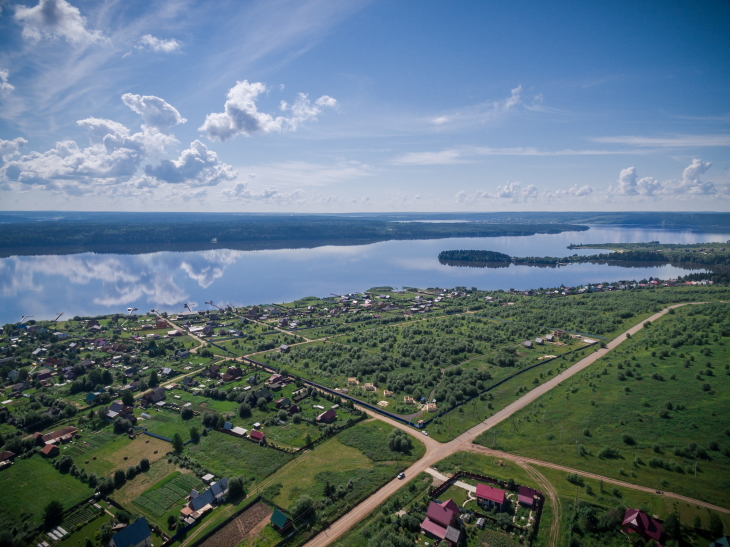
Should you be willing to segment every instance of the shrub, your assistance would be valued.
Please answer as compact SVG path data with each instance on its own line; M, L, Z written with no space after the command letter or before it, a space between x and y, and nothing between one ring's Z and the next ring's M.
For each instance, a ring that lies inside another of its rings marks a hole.
M580 486L582 486L584 483L583 477L575 473L570 473L566 475L566 480L571 483Z
M701 386L702 391L707 392L709 392L711 389L711 385L708 383L706 383Z
M599 458L609 459L613 459L618 458L620 454L619 450L612 448L606 445L598 454Z
M588 428L585 428L583 431L583 435L587 437L589 437L591 436L590 431Z
M623 434L622 437L622 441L626 444L631 446L636 444L634 439L629 435L627 434Z

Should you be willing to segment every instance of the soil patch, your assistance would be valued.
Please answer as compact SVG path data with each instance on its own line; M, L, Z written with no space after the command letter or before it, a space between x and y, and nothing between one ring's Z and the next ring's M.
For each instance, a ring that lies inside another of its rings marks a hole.
M218 532L201 544L201 547L233 547L244 541L256 533L267 524L273 512L273 508L261 503L257 503L230 522Z

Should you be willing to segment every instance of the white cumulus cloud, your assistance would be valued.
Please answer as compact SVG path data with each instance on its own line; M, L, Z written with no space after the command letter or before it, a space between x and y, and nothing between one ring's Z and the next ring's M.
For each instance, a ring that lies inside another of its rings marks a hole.
M180 157L176 160L162 160L158 166L146 165L145 170L146 174L161 181L174 184L183 183L193 186L212 186L224 181L236 179L237 173L231 166L219 161L216 153L210 150L200 141L196 140L191 143L189 149L183 151Z
M622 195L658 196L679 195L695 196L726 195L725 189L719 188L712 182L700 180L700 177L706 173L712 166L712 162L705 162L700 159L694 159L691 164L684 169L681 180L671 179L663 182L653 177L644 177L639 180L635 166L621 170L617 187L609 187L609 192L615 192Z
M15 20L23 24L22 36L29 41L37 42L42 38L58 39L63 38L72 43L81 44L87 44L105 39L101 32L89 30L86 25L86 18L81 15L79 9L64 0L40 0L39 4L33 7L28 7L21 5L15 6Z
M161 39L147 33L140 38L140 42L139 49L149 49L156 52L167 53L172 53L179 50L182 46L182 43L175 39Z
M10 160L14 156L18 154L21 146L27 144L28 141L23 138L19 137L12 140L6 140L0 139L0 157L6 162Z
M122 101L132 110L143 118L145 127L158 130L163 133L168 133L173 126L188 122L174 107L159 97L153 96L143 96L127 93L122 96Z
M280 132L284 130L295 131L302 122L316 120L323 108L337 108L337 101L331 97L324 95L318 99L312 104L305 93L300 93L294 103L290 105L285 101L281 101L280 108L282 112L291 111L291 117L281 116L274 117L270 114L259 111L256 102L260 95L268 91L267 87L261 82L249 82L245 80L237 83L228 92L224 108L224 112L208 114L203 124L198 130L205 132L210 140L226 141L238 135L244 135L249 136L256 133L263 133Z
M621 170L618 181L618 193L625 195L634 195L638 194L637 183L637 176L636 167L632 166Z

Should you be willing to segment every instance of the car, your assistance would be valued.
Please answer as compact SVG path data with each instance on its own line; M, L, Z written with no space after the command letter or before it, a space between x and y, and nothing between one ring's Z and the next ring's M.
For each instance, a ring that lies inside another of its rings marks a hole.
M423 432L422 430L423 435L428 436L428 432L424 430Z
M397 475L397 478L401 480L405 478L405 474L402 472Z

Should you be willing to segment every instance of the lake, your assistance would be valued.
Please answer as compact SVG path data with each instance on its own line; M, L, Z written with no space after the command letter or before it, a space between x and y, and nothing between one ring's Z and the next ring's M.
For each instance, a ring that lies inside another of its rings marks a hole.
M572 243L643 242L653 241L682 244L728 241L729 234L615 227L601 225L582 232L512 237L393 241L357 246L326 246L315 248L253 251L215 250L195 252L161 252L134 255L87 253L68 255L17 256L0 259L0 324L19 321L24 314L39 319L51 319L63 311L63 318L126 312L126 307L136 307L140 310L183 311L186 301L194 308L207 308L205 301L236 306L290 301L306 296L323 296L361 291L378 286L444 287L473 286L483 289L521 289L631 280L653 277L663 279L686 275L689 271L671 266L634 267L600 264L576 264L559 268L541 268L513 265L499 269L456 267L440 264L437 258L439 251L455 249L478 249L498 251L515 256L566 256L574 253L597 254L597 250L569 251L566 247Z

